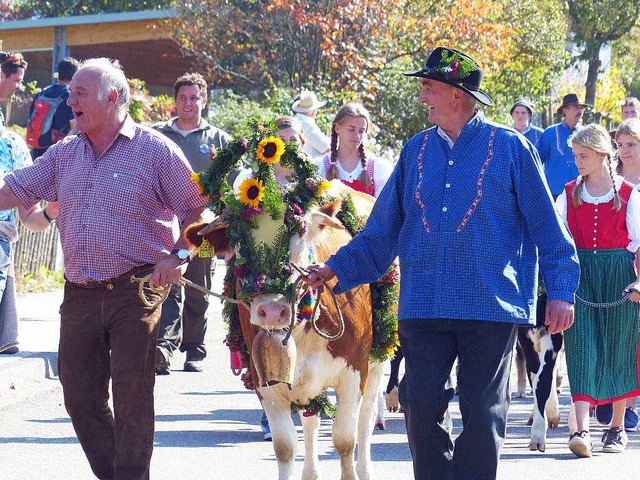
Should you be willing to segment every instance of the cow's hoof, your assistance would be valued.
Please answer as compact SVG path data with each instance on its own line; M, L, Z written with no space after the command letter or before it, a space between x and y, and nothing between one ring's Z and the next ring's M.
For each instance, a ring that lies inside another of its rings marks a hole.
M376 421L374 428L375 431L375 429L382 430L386 430L386 423L383 421Z
M533 417L529 417L527 421L527 425L529 426L533 425Z
M551 429L557 429L560 423L560 419L559 416L556 418L549 418L548 421L548 428Z
M514 398L526 398L526 391L518 391L514 394Z
M385 397L385 401L388 411L393 412L398 412L400 408L399 400L398 395L398 388L396 385Z
M529 443L529 447L530 451L536 451L545 452L545 443L539 443L533 440Z

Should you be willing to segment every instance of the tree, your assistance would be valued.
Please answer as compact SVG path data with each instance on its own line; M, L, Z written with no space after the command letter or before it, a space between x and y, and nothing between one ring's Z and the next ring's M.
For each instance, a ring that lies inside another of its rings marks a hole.
M524 93L535 94L546 91L556 72L563 66L564 26L559 0L471 0L464 2L448 0L317 0L197 0L182 6L175 37L188 52L199 57L215 85L246 93L268 91L275 87L297 90L304 86L319 91L337 107L343 101L357 99L363 102L381 122L382 136L402 141L426 125L426 110L416 103L418 85L415 80L402 76L402 71L419 67L434 47L443 44L456 47L474 56L484 68L488 87L495 86L510 101ZM510 81L510 75L519 81Z
M29 13L34 16L46 18L53 17L59 17L73 15L81 15L103 13L116 13L121 12L151 10L165 8L171 6L171 0L58 0L54 1L46 0L24 0L20 6L21 10Z
M0 21L6 21L19 20L31 17L31 14L23 10L17 1L8 1L4 0L0 2Z
M567 0L568 10L571 21L570 29L575 43L582 48L582 52L578 59L588 61L588 69L586 85L586 103L594 105L596 100L596 87L601 65L600 58L601 47L605 44L619 39L630 32L637 22L640 16L640 3L635 0Z
M640 50L640 24L637 24L628 34L612 44L612 50L611 54L612 60L612 65L618 69L620 73L620 80L626 91L626 96L634 96L640 99L640 75L637 74L640 72L640 55L637 54Z
M566 47L567 26L563 3L558 0L520 0L514 1L506 0L503 21L509 28L513 43L513 49L507 62L498 66L485 81L486 89L491 92L496 107L489 111L492 117L510 124L509 109L517 97L527 97L538 107L545 105L556 86L563 69L569 64L570 60Z

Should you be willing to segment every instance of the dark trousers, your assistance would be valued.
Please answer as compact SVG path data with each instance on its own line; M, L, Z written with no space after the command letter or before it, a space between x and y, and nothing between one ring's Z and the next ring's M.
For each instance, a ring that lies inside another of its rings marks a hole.
M505 438L507 413L510 402L509 381L512 355L517 329L515 325L510 324L464 320L437 319L433 320L405 320L399 322L400 343L405 357L405 374L399 386L399 398L404 410L409 444L413 459L415 480L488 480L496 478L500 450ZM463 429L453 445L448 407L455 391L447 382L456 356L459 363L458 377L459 402L463 423Z
M184 287L172 286L171 293L163 305L160 321L158 337L158 346L163 347L170 354L178 348L183 352L187 352L187 360L200 360L206 357L206 349L204 342L207 325L206 313L209 303L208 296L190 287ZM212 258L201 258L197 256L189 263L184 277L210 291L212 282L211 268Z
M138 295L138 284L132 284L127 276L117 281L86 287L66 282L61 312L61 327L59 351L59 375L63 390L65 405L79 440L95 475L100 479L119 480L148 480L154 437L154 411L155 351L160 308L152 309L144 306ZM108 404L110 378L112 383L113 413ZM157 299L158 295L147 291L148 298Z

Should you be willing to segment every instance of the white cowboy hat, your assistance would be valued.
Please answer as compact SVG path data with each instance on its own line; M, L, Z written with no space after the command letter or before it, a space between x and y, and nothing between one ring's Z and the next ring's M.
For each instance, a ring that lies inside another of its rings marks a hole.
M299 97L293 104L291 108L294 112L301 113L306 113L318 109L327 103L319 101L314 93L310 91L302 91Z

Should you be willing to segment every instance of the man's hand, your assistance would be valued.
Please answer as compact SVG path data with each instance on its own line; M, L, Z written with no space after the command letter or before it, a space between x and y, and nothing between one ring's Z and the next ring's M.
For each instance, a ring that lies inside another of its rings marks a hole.
M175 255L169 254L162 259L157 263L152 276L152 282L155 287L165 287L172 284L177 284L186 270L187 264L182 264L180 259Z
M330 267L323 264L318 265L312 265L307 269L312 272L306 277L306 281L310 287L316 289L325 282L331 280L335 275L334 271Z
M571 327L574 321L574 306L572 303L560 300L548 300L546 307L546 317L545 324L550 334L559 333Z
M631 292L631 296L628 298L633 302L640 302L640 294L637 292L640 292L640 280L636 280L636 281L630 284L625 288L624 293Z

